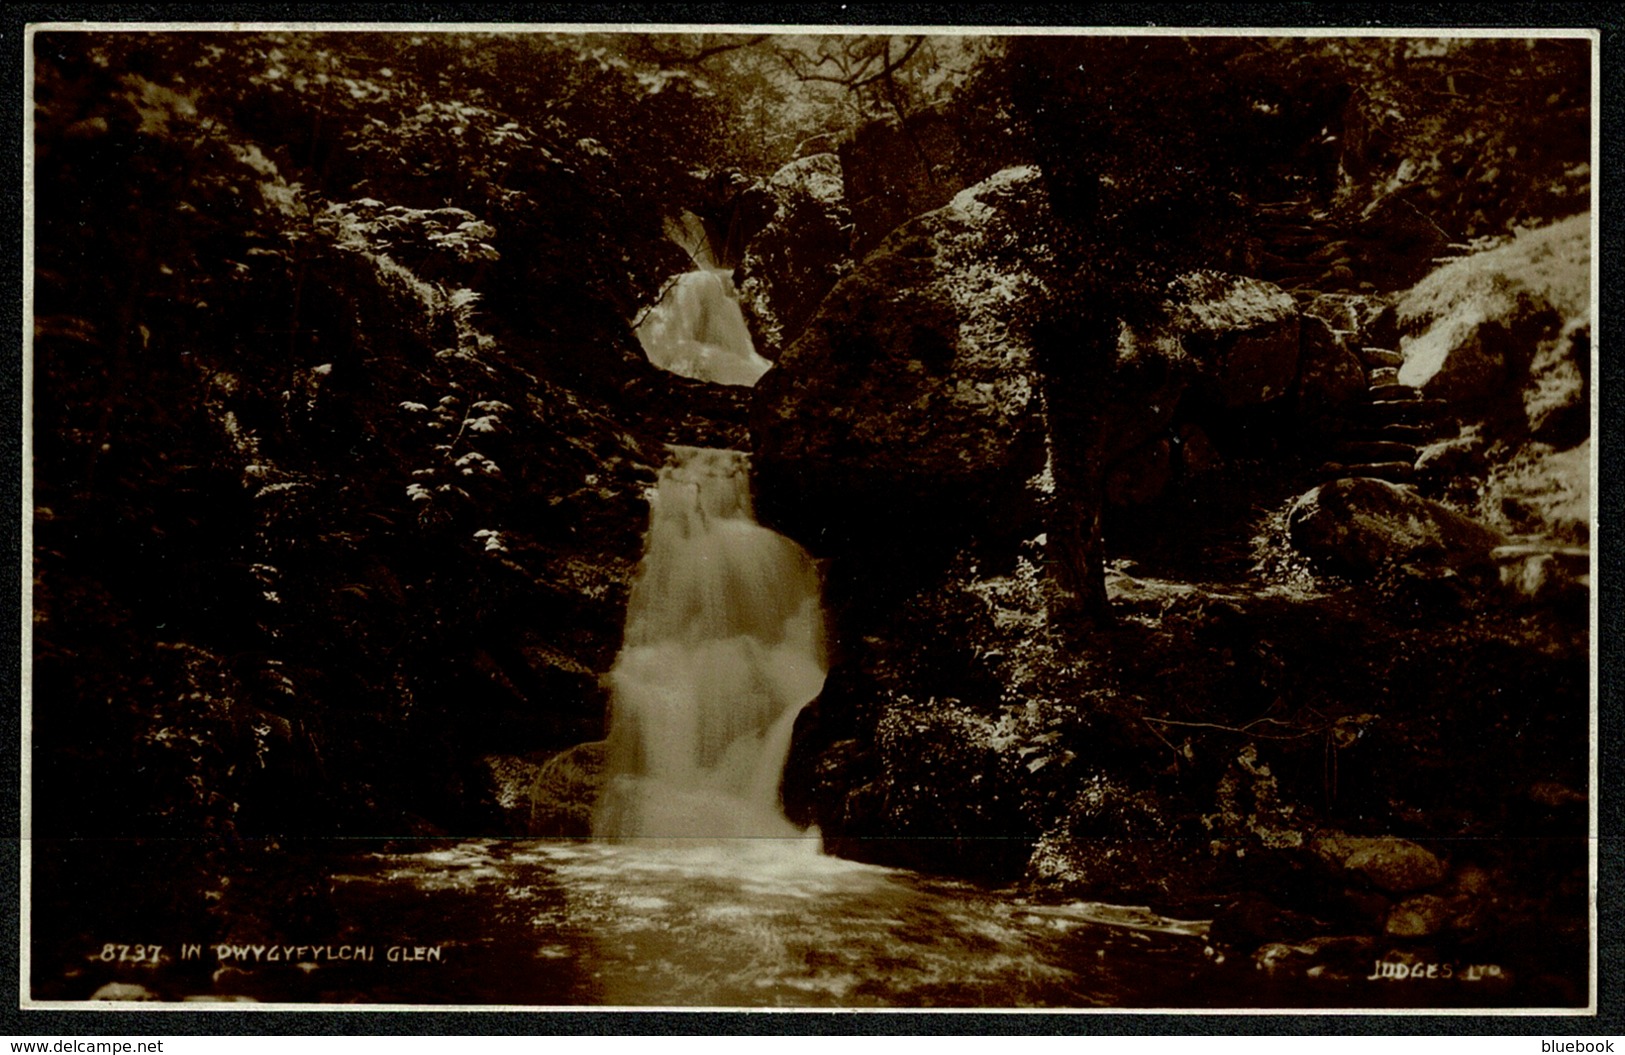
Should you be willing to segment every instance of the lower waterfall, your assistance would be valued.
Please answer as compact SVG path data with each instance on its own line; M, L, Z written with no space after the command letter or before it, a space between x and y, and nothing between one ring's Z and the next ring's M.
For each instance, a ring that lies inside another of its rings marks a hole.
M799 545L755 522L750 496L747 457L741 452L673 446L671 462L659 474L644 553L630 596L623 646L608 677L611 698L607 780L593 818L594 837L615 840L701 840L799 837L780 809L779 788L796 716L821 690L826 672L819 576L811 558Z

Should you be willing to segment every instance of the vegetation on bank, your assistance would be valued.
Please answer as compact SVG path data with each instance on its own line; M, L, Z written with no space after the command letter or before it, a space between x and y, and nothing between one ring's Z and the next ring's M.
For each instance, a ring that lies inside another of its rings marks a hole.
M1118 321L1159 326L1168 279L1192 268L1305 270L1286 315L1321 318L1344 346L1422 341L1433 326L1532 304L1515 397L1433 452L1429 493L1513 536L1588 542L1589 344L1578 221L1510 237L1584 211L1590 182L1585 41L822 38L48 32L35 37L33 873L61 931L101 933L98 914L248 912L249 892L319 920L323 892L274 849L302 837L522 834L505 774L597 736L651 483L665 441L746 444L745 398L657 373L642 359L628 324L688 262L664 236L665 220L688 208L765 275L759 318L791 361L830 287L860 271L864 248L993 171L1030 163L1052 212L992 244L977 297L1020 286L1043 408L1010 485L1048 487L961 524L964 538L906 538L907 562L874 550L830 574L841 661L800 736L785 798L844 851L1091 892L1129 891L1214 912L1285 871L1305 879L1274 909L1378 930L1402 899L1314 871L1321 830L1441 841L1573 832L1585 783L1585 620L1572 592L1500 593L1494 573L1399 560L1361 584L1327 576L1282 544L1289 503L1314 483L1322 437L1276 403L1235 414L1204 393L1145 465L1182 467L1152 501L1113 504L1114 443L1172 381L1118 377ZM1529 892L1547 879L1569 919L1576 861L1537 866L1504 848L1444 857L1457 884L1470 865L1503 886L1508 926L1531 927L1556 908ZM176 880L112 900L87 891L120 881L124 850L87 860L108 839L172 846ZM1302 257L1306 234L1264 224L1289 206L1341 233ZM938 249L924 237L879 252L910 274ZM1355 298L1352 330L1306 296L1324 286ZM1432 271L1436 252L1461 258L1389 305L1404 270ZM1240 941L1303 937L1296 924L1249 924ZM941 341L917 347L917 375L946 369ZM1041 282L991 281L1019 263ZM923 851L864 850L888 836ZM855 335L881 311L844 321Z

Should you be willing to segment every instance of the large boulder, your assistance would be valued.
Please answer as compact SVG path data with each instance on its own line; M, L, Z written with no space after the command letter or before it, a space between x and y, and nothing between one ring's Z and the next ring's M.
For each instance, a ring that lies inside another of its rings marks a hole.
M605 741L593 741L577 745L548 759L543 765L530 767L531 780L522 806L528 806L528 824L525 828L530 836L557 838L583 838L591 835L592 813L603 786L606 749Z
M851 219L846 205L840 158L829 152L797 159L782 167L766 184L776 206L771 220L750 243L738 272L742 306L751 322L759 353L772 360L793 341L850 262Z
M1226 409L1256 406L1273 401L1288 392L1299 368L1300 314L1291 296L1275 285L1261 280L1212 272L1195 272L1176 279L1169 294L1175 306L1172 325L1178 330L1183 348L1195 362L1202 387L1209 400Z
M1300 361L1295 391L1299 416L1312 420L1318 420L1349 403L1366 390L1367 378L1364 366L1359 358L1347 345L1342 335L1320 318L1305 313L1300 324Z
M935 535L976 530L978 520L1007 507L1043 465L1043 430L1023 306L1042 293L1043 283L1018 234L1040 223L1046 208L1035 169L1006 170L957 196L949 205L905 224L830 292L818 314L755 389L752 421L759 514L825 555L886 542L917 548Z
M1554 340L1589 314L1590 217L1583 214L1539 230L1526 232L1504 246L1465 257L1435 270L1400 298L1397 308L1405 360L1398 377L1401 383L1419 389L1425 396L1457 402L1466 410L1523 417L1521 394L1531 378L1531 366L1542 343Z
M1289 534L1294 547L1330 572L1357 577L1370 576L1392 562L1437 561L1457 568L1486 563L1493 548L1507 541L1504 535L1412 490L1374 478L1343 478L1317 487L1300 498L1288 515Z

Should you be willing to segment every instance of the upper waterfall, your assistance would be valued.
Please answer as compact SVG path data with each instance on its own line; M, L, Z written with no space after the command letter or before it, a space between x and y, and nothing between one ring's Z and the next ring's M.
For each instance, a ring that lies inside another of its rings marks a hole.
M772 364L756 352L740 306L731 271L718 266L701 221L686 211L681 220L667 222L667 236L685 249L695 264L695 270L679 275L656 304L650 308L636 328L636 334L649 360L663 369L686 377L732 385L752 386Z

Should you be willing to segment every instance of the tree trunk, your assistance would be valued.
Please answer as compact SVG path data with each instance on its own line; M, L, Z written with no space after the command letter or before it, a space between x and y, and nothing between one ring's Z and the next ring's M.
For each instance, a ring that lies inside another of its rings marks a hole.
M1104 574L1105 554L1102 527L1104 499L1104 423L1109 379L1116 356L1118 321L1108 309L1048 321L1034 336L1046 416L1054 490L1048 537L1050 622L1068 639L1079 642L1089 631L1111 625L1112 618Z

